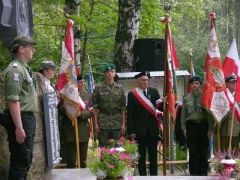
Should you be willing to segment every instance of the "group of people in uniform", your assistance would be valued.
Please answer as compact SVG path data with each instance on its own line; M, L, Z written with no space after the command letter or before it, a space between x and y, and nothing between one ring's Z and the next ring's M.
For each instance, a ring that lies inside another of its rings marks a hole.
M149 167L149 174L155 176L158 174L157 158L157 147L160 141L161 125L162 118L157 115L156 110L160 110L161 104L165 98L160 98L159 91L155 88L149 87L150 73L146 71L138 73L135 77L137 82L137 87L130 91L126 99L123 86L115 82L116 70L115 65L111 64L106 64L103 71L104 81L96 85L91 97L85 87L83 76L78 75L77 78L79 94L87 106L80 114L78 118L79 139L80 153L80 168L86 168L87 153L90 134L89 132L90 124L89 119L93 118L94 129L97 135L100 147L108 146L109 140L112 139L118 140L121 136L127 135L129 139L137 141L139 155L138 166L139 174L143 176L147 175L146 158L148 153ZM56 65L51 61L44 61L40 63L39 71L34 75L28 63L32 58L35 51L34 47L35 43L32 39L26 36L20 36L15 39L11 50L14 55L14 59L8 66L4 72L5 93L6 105L6 112L8 123L6 127L8 135L10 157L9 180L25 180L32 161L33 143L35 134L36 122L34 114L37 110L37 106L38 98L41 103L41 94L48 92L56 92L54 85L50 82L54 77ZM184 97L182 105L181 120L181 129L186 138L189 151L189 170L191 175L207 175L208 171L208 155L209 139L215 131L215 121L209 112L204 109L200 102L202 79L198 76L193 76L189 81L191 92ZM62 116L59 120L67 168L76 168L76 155L75 130L63 109L62 100L57 100L59 109L59 113L63 112ZM221 127L221 150L226 150L228 146L229 130L229 123L232 115L231 111L222 122ZM235 118L234 124L232 147L239 151L239 124ZM236 76L232 73L226 80L229 96L234 94L236 86Z

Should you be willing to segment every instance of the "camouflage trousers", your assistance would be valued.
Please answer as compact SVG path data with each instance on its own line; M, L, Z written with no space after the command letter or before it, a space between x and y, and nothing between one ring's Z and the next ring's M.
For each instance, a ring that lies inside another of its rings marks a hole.
M100 129L100 131L98 135L99 145L101 147L105 147L109 145L109 140L112 139L117 140L121 137L122 133L121 135L121 129Z

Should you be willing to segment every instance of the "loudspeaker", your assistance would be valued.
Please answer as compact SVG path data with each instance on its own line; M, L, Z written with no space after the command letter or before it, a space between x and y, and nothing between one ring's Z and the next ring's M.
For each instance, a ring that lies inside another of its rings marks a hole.
M134 64L133 71L145 71L143 70L152 71L163 71L164 69L164 39L158 39L147 38L143 39L136 39L134 42L133 50L134 54L134 58L133 63Z
M32 5L31 0L0 0L0 40L3 42L6 47L10 48L15 37L20 35L24 35L28 36L33 37L33 32L34 34L33 28L32 9Z

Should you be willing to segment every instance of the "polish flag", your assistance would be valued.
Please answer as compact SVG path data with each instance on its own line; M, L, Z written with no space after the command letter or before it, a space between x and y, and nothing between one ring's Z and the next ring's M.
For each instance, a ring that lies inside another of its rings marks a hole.
M240 106L239 108L240 100L240 63L239 56L238 56L236 40L234 38L228 51L223 63L223 68L224 76L226 77L232 74L236 75L237 76L237 80L236 89L233 98L230 97L233 95L229 94L228 96L231 109L233 106L235 100L235 115L240 123Z
M56 88L59 93L60 96L63 100L65 110L68 117L72 122L73 123L75 119L79 116L81 111L84 110L85 106L86 106L79 95L78 91L77 80L77 75L80 73L75 63L74 58L74 47L73 26L73 21L69 19L67 23L67 26L65 34L65 40L62 44L62 56L60 70L58 76Z
M209 16L211 24L211 29L208 49L207 50L207 54L205 64L205 77L201 101L203 105L207 110L211 111L218 123L220 123L224 116L228 113L230 109L229 102L227 96L226 86L223 71L221 62L220 58L220 54L218 45L214 22L215 18L215 13L211 13Z

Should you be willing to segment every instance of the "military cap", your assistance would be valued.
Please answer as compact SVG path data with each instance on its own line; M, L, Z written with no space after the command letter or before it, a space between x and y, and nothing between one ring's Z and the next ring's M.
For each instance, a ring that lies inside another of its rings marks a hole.
M77 81L79 81L83 80L83 76L80 74L78 75L77 76Z
M113 70L114 69L115 71L116 68L114 64L105 64L104 67L104 72L108 71L109 70Z
M225 81L228 82L233 81L237 81L237 76L233 73L231 73L231 74L225 77Z
M32 39L28 36L17 36L14 40L11 50L11 51L15 51L20 45L34 45L36 44L33 39Z
M189 80L189 84L194 83L192 82L199 81L201 85L202 83L202 78L200 76L196 75L194 76L192 76Z
M134 76L136 79L141 77L144 76L148 76L149 80L151 78L150 73L151 72L146 71L142 71L144 72L141 72L137 74Z
M55 69L57 66L53 63L55 62L51 61L45 60L47 61L42 61L39 66L39 71L41 71L45 69Z

